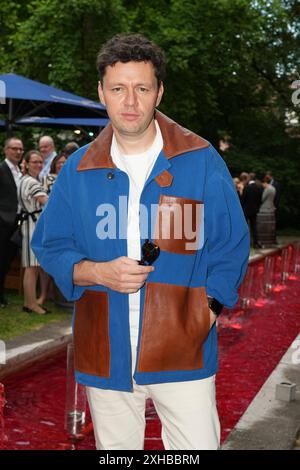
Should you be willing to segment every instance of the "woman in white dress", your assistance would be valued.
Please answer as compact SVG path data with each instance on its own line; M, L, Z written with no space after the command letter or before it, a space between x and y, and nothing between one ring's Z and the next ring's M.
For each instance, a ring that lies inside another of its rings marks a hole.
M24 302L23 311L30 313L33 312L37 314L44 314L48 311L38 304L36 293L36 288L39 269L39 264L31 248L30 244L34 229L42 208L46 203L48 198L47 194L37 178L43 166L43 159L38 151L32 150L25 155L25 166L26 174L21 178L18 192L20 205L22 210L22 264L25 269L23 282L24 290Z
M43 304L46 299L50 298L56 302L57 302L58 298L62 300L61 305L67 301L62 297L62 295L55 285L53 279L40 267L40 275L39 279L40 285L41 290L39 300L38 298L38 303ZM42 185L48 196L50 195L51 191L59 172L66 161L66 156L62 153L55 157L51 164L50 169L50 173L42 179Z

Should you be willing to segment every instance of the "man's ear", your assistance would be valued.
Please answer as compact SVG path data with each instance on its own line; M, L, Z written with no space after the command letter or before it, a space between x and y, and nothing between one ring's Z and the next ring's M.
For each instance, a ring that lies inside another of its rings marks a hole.
M101 104L104 104L102 105L106 106L104 96L102 85L100 80L98 83L98 94Z
M164 91L163 81L162 83L161 81L160 85L157 98L156 103L156 107L158 107L161 101Z

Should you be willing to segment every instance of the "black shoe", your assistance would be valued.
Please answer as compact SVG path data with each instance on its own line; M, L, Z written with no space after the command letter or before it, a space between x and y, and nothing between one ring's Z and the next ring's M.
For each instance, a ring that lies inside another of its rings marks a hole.
M38 315L45 315L52 312L50 312L50 311L43 307L42 307L44 311L43 313L39 313L25 306L22 307L23 312L30 313L36 313Z
M41 304L37 304L45 311L45 313L51 314L49 313L52 313L51 310L47 309L46 307Z

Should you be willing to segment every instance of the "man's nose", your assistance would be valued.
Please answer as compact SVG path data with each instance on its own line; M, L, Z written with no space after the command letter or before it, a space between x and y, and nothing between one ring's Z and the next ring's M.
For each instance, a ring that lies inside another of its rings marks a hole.
M129 88L127 91L125 98L125 104L128 106L134 106L136 102L136 94L134 90L134 89Z

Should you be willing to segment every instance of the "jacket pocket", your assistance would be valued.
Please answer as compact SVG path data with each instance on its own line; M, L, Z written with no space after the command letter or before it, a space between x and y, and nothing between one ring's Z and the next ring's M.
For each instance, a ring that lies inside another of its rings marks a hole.
M202 226L202 213L204 205L202 201L180 197L161 195L160 197L156 220L154 234L154 241L162 250L173 253L182 254L194 254L199 248Z
M109 326L108 294L105 292L86 290L80 299L75 304L74 341L74 355L75 369L80 372L103 377L109 377L110 373L110 357Z
M152 372L182 370L195 370L203 367L203 355L202 346L210 330L210 321L209 310L205 288L201 287L192 288L170 284L148 283L146 289L141 338L138 366L138 372Z

